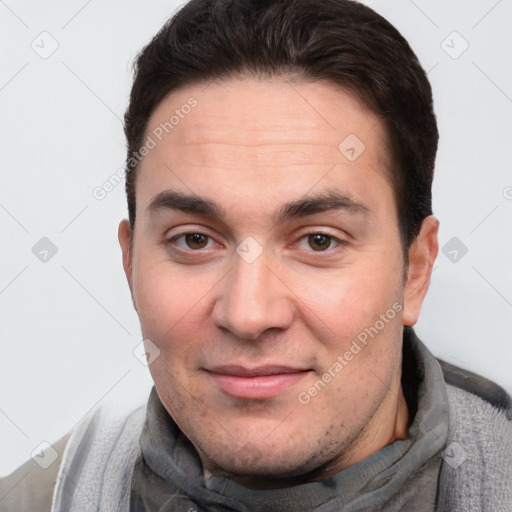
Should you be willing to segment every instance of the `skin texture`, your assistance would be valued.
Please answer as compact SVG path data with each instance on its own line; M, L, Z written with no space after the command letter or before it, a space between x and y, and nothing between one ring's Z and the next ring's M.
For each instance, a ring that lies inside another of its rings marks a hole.
M400 383L403 326L416 323L437 251L437 220L428 216L409 252L410 262L405 270L392 188L387 178L384 129L379 120L349 93L334 84L245 77L185 87L166 96L149 119L147 136L193 96L198 104L151 149L140 164L136 188L137 205L134 232L125 220L118 227L124 266L143 333L160 352L149 368L164 407L197 449L206 468L213 473L227 476L250 488L272 488L323 479L359 461L396 439L406 437L410 419ZM212 376L211 368L230 364L251 368L267 365L283 365L304 370L298 380L269 398L238 398L225 393ZM283 204L338 193L363 206L359 209L337 209L278 220ZM214 202L222 215L218 217L170 208L147 208L162 191L198 196ZM338 372L332 369L357 337L394 306L399 310ZM352 162L337 148L349 134L355 134L365 145L364 151ZM298 400L331 368L331 379L306 404ZM249 263L236 251L239 246L258 258ZM210 238L184 237L184 233L201 233ZM331 238L311 238L313 233L322 233Z

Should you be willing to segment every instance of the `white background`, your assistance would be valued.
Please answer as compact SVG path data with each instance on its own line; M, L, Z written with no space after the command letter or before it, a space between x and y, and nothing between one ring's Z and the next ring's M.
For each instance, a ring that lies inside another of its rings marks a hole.
M140 48L147 43L178 5L173 1L128 2L119 0L27 1L0 1L0 142L1 146L0 229L0 476L20 465L42 441L54 442L75 425L90 409L105 399L144 399L152 385L148 371L131 353L140 342L140 332L123 273L116 226L126 212L123 182L100 201L91 194L123 165L125 144L121 123L131 83L131 62ZM436 355L489 377L512 391L512 236L512 182L510 145L512 141L512 0L447 1L443 0L381 0L368 3L392 22L410 42L428 73L433 87L441 137L434 188L434 210L441 222L440 241L442 247L455 236L469 249L456 263L440 252L417 332ZM41 237L48 237L59 251L44 264L31 251ZM56 51L44 60L30 46L46 51L58 43ZM463 54L453 59L464 47L470 45Z

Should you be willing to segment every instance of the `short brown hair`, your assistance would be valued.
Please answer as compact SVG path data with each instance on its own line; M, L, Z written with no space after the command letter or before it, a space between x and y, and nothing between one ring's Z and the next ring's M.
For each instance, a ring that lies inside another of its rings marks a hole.
M422 220L432 213L431 189L438 138L437 124L433 109L431 88L425 73L408 43L390 23L371 9L352 0L191 0L172 17L138 56L134 65L134 79L129 106L125 115L125 130L128 148L126 175L126 187L130 224L134 227L136 206L135 192L137 161L133 157L142 145L149 118L161 101L172 91L194 83L249 74L272 76L298 75L309 80L326 80L350 90L383 121L388 138L390 173L398 214L403 249L408 249L420 230Z

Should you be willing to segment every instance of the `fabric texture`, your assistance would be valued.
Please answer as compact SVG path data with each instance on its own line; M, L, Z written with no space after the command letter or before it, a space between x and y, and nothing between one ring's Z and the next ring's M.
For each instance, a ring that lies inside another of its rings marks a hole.
M174 511L178 512L225 511L287 511L314 510L318 512L380 510L427 512L470 512L477 511L512 512L512 409L510 397L498 386L487 380L436 360L409 328L404 335L404 363L408 346L416 361L408 395L417 397L417 411L411 425L409 439L396 441L357 464L324 481L279 490L251 491L225 478L211 477L206 484L197 452L170 418L153 390L147 405L128 412L101 408L93 413L73 432L63 457L51 512L107 512ZM461 376L467 391L449 383L461 384Z
M50 512L55 485L59 468L66 445L70 435L69 433L51 444L52 448L57 452L57 459L49 466L40 467L32 458L27 461L10 474L5 477L0 478L0 512Z
M444 454L444 463L441 470L439 490L438 510L449 512L512 512L512 407L507 409L508 414L485 401L456 387L448 386L450 415L453 420L449 423L448 445Z
M85 418L73 432L67 444L57 479L51 511L66 512L127 512L129 508L130 485L135 461L140 451L138 442L145 418L146 409L144 405L129 411L113 404L95 410Z

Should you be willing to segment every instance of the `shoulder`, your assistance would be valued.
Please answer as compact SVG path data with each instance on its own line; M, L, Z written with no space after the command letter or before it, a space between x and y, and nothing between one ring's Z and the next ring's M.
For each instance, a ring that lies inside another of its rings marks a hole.
M34 459L30 459L23 464L10 474L0 479L0 510L12 512L49 512L51 508L52 497L64 449L70 437L70 432L51 445L52 449L57 453L57 459L48 466L37 464Z
M108 483L111 499L113 492L119 500L126 492L126 486L130 484L132 467L138 454L138 442L145 418L145 404L123 405L108 403L100 407L96 408L82 419L74 429L52 445L59 457L49 466L44 468L31 459L26 462L9 475L0 479L0 509L11 512L88 511L93 503L88 497L96 494L101 501L101 489L104 484ZM122 510L109 505L100 509L103 511ZM98 511L94 504L91 510Z
M86 512L90 510L123 510L122 505L126 503L134 464L140 450L138 443L145 419L146 409L145 404L129 405L121 405L109 403L91 412L73 431L66 447L57 479L53 501L52 511L75 511ZM117 503L116 507L112 509L112 503Z
M479 375L447 363L440 360L447 391L449 410L449 437L453 440L460 438L471 451L487 464L496 463L500 468L512 469L512 398L501 386ZM506 453L509 458L503 458Z
M442 456L443 460L440 484L441 499L447 510L453 511L466 510L484 510L507 511L512 510L512 400L509 394L497 384L483 377L453 365L440 361L446 384L449 410L449 419L447 444Z
M490 380L482 376L438 359L440 365L442 370L445 382L453 389L459 389L468 393L467 399L471 401L471 396L480 398L484 402L496 408L500 411L510 420L512 420L512 397L502 387Z

